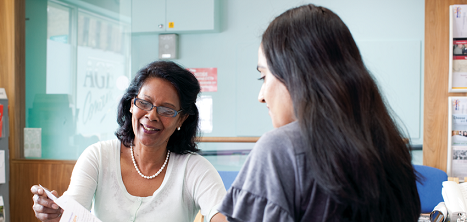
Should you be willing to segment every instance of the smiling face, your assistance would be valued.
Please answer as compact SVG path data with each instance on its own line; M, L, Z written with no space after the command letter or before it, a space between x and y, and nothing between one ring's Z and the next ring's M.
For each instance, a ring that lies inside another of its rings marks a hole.
M267 104L272 121L274 127L277 128L292 122L296 119L293 110L293 103L290 94L285 85L274 76L271 72L268 67L266 58L263 53L261 46L258 52L258 64L257 68L261 75L261 79L263 79L263 83L258 97L259 102Z
M146 111L135 106L133 98L131 106L132 118L132 125L135 136L135 145L139 144L144 146L165 148L170 137L176 129L181 126L186 117L181 113L174 117L167 117L158 115L155 107L150 111ZM156 106L162 106L170 108L177 111L181 109L178 94L174 86L169 82L163 79L153 77L146 80L142 86L138 95L137 98L142 99Z

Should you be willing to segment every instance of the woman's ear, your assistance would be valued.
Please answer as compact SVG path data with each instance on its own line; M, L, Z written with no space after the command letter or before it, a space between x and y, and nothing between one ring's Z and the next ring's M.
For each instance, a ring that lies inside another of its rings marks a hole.
M133 101L135 99L130 100L130 106L131 104L129 112L132 113L133 111Z
M189 116L190 115L187 114L180 116L179 123L179 127L181 127L183 123Z

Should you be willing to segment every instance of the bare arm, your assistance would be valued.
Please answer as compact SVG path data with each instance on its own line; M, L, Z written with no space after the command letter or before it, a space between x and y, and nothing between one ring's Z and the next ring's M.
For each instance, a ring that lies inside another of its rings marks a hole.
M210 222L228 222L227 218L222 214L220 213L215 214L211 219Z

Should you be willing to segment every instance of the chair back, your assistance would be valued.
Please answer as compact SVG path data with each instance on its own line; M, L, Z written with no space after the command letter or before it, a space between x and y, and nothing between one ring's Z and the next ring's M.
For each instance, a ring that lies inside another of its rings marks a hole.
M415 170L419 173L420 181L417 181L417 187L420 199L421 205L421 213L430 213L438 203L443 202L442 191L442 182L448 180L447 174L443 171L439 169L427 166L419 165L414 165Z
M224 184L226 190L228 190L231 186L235 179L238 174L238 171L218 171L218 172L221 177Z

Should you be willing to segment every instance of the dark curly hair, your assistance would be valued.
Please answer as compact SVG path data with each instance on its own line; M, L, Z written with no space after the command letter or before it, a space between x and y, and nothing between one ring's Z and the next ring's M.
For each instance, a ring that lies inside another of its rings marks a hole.
M139 70L125 93L119 103L117 120L119 127L115 133L118 139L127 147L134 145L134 141L135 135L132 126L132 115L129 111L131 106L131 100L137 96L142 86L147 79L155 77L169 81L174 86L178 93L182 110L181 115L188 115L188 117L183 123L180 130L176 130L170 137L168 142L167 149L178 154L184 154L190 152L195 152L199 151L195 142L196 136L199 130L198 124L199 118L199 113L195 103L200 90L199 82L193 74L176 63L169 61L156 61L149 64L145 67Z

